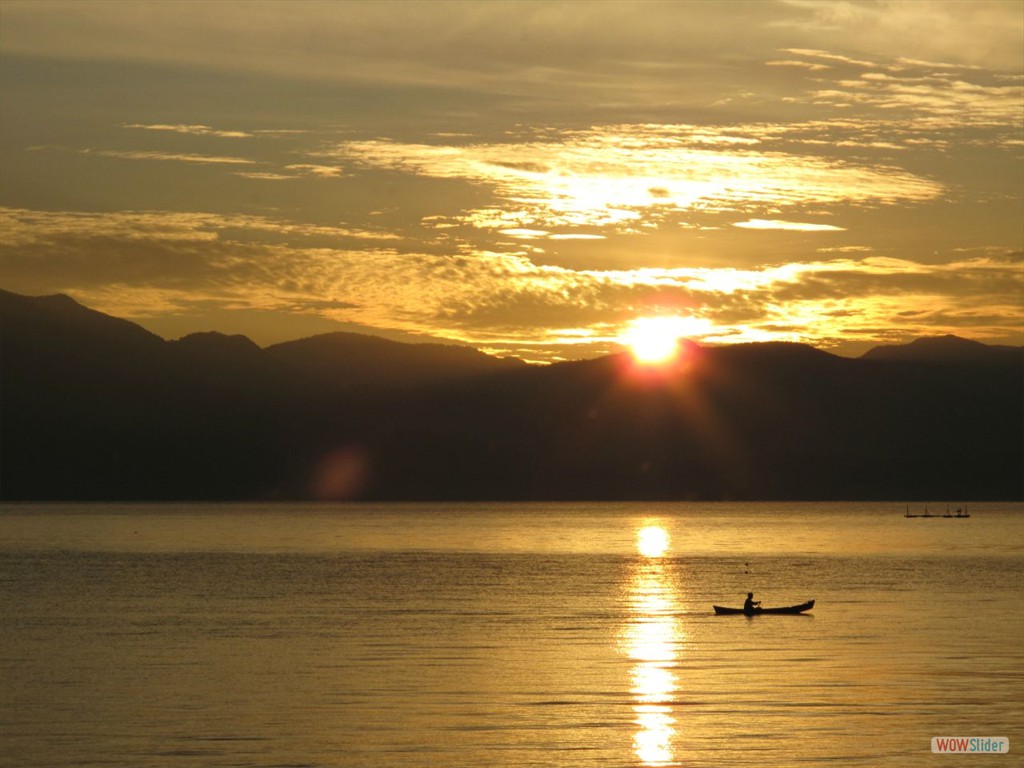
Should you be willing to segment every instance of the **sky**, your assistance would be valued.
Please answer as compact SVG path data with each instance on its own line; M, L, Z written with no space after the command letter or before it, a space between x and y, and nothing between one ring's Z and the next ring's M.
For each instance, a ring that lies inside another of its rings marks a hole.
M1024 344L1024 4L1016 0L873 2L794 0L643 2L253 2L4 0L0 5L0 288L33 295L65 293L93 308L132 320L168 339L206 330L245 334L261 345L337 330L369 333L406 341L449 341L540 363L615 352L636 323L656 322L702 344L795 340L848 356L878 345L949 333L990 343Z

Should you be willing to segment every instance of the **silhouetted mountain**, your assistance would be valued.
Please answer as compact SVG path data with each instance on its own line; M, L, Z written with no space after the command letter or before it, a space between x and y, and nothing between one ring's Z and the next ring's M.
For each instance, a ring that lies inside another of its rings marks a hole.
M61 294L32 298L0 289L0 310L8 345L23 342L63 344L69 348L76 344L83 346L90 344L116 346L122 351L131 352L141 348L152 348L163 343L161 338L133 323L86 308L69 297Z
M302 343L284 346L288 354L263 350L245 337L202 332L170 343L134 324L87 309L66 296L29 297L0 290L0 430L2 469L0 493L4 498L242 498L269 495L280 486L279 472L292 463L284 446L317 444L320 406L354 382L366 390L397 390L421 379L452 380L506 369L510 363L469 349L439 345L405 345L365 336L359 340L359 365L330 388L330 375L342 371L344 346L312 339L308 351Z
M886 345L873 348L863 355L863 359L874 360L951 363L1011 363L1024 361L1024 348L1007 346L989 345L951 335L921 338L904 345Z
M20 366L31 376L44 379L65 371L88 377L99 369L110 368L123 372L149 361L161 352L165 343L162 339L133 323L90 310L64 295L28 297L0 290L0 333L2 337L4 366Z
M246 338L201 333L168 343L130 323L91 311L64 297L31 298L0 292L2 471L0 493L6 499L133 499L354 498L375 499L1018 499L1022 496L1024 399L1021 356L968 342L973 359L934 351L920 360L884 352L852 361L799 344L757 344L704 348L688 343L674 365L644 369L625 354L542 367L492 358L468 348L404 344L350 334L331 334L261 349ZM968 349L960 341L940 340L942 349Z
M170 343L187 355L213 361L218 360L222 361L226 359L236 362L250 362L262 357L262 349L251 340L242 335L227 335L216 332L200 332L188 335Z
M411 345L366 335L339 332L330 333L274 345L265 349L265 354L281 367L319 386L336 389L376 387L403 388L489 374L524 366L520 360L494 358L469 347L431 343Z
M194 333L170 343L133 323L92 310L63 295L28 297L0 290L0 319L5 362L30 374L35 370L74 370L107 379L123 375L153 377L163 380L192 379L205 373L220 378L235 376L237 386L265 386L267 379L289 378L292 383L309 382L337 390L353 388L398 388L490 374L525 366L520 360L491 357L467 346L439 344L407 344L361 334L331 333L261 348L245 336L212 332Z

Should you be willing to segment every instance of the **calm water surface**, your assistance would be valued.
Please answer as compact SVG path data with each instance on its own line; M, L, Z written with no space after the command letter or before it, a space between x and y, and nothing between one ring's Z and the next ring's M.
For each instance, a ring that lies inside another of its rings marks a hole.
M1023 765L1024 729L1024 511L1021 505L971 504L971 519L903 519L901 504L537 505L120 505L9 505L0 510L0 764L14 766L840 766ZM945 735L1009 736L1010 755L934 756L929 739ZM818 600L807 616L715 617L711 603L739 606L749 589L768 606Z

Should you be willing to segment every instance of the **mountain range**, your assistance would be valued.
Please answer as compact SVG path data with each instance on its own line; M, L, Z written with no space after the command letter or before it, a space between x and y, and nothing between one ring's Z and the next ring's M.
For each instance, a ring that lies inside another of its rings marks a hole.
M399 500L492 500L859 499L956 501L1021 498L1024 480L1024 348L991 346L950 336L874 348L859 359L841 358L805 345L777 343L706 347L685 343L676 362L662 367L640 367L626 354L540 367L489 356L465 346L403 343L339 332L261 348L245 337L202 332L169 342L130 322L90 310L66 296L28 297L0 290L0 497L7 500L338 499Z

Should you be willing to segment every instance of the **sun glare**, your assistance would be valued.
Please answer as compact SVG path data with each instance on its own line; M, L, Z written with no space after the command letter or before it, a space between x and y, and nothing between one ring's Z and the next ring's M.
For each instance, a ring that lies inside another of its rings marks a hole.
M674 358L678 354L680 340L690 329L691 323L685 318L674 316L653 317L639 318L633 321L628 329L619 339L630 348L632 354L637 361L644 364L657 364L664 363Z
M637 533L637 548L640 554L646 557L653 558L658 558L663 556L669 548L670 540L668 532L662 527L655 525L649 525L640 529Z

